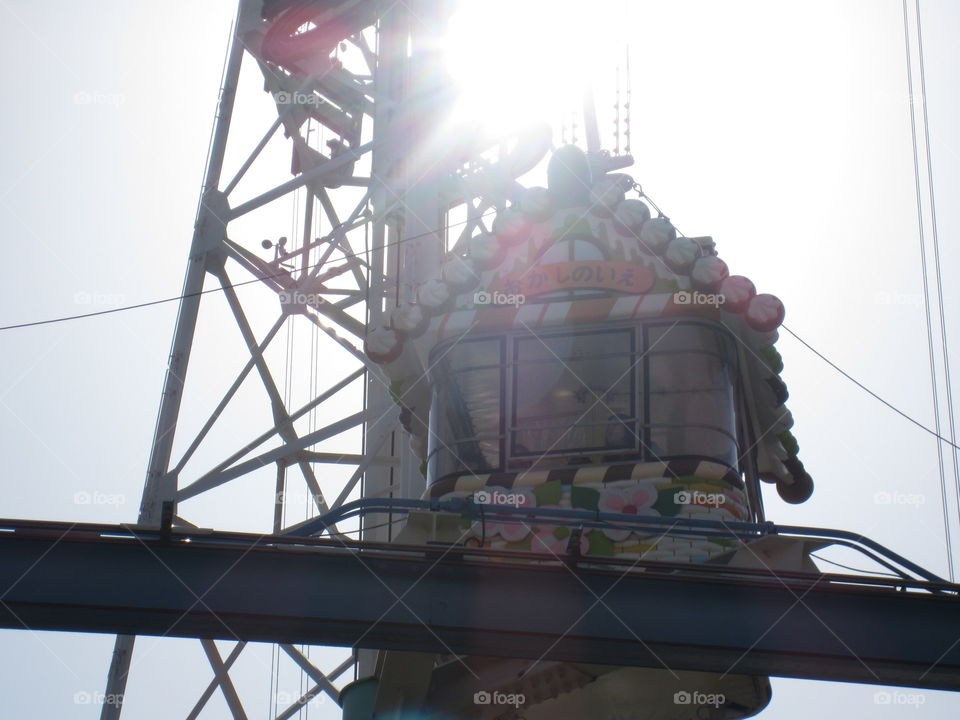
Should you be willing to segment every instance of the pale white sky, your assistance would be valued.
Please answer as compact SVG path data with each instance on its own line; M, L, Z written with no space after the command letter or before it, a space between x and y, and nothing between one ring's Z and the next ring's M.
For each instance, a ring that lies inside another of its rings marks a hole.
M712 235L733 273L745 275L786 302L788 326L858 379L912 416L932 426L900 0L676 1L587 4L610 17L592 30L631 39L634 176L687 235ZM179 294L234 1L146 3L0 0L3 23L3 162L0 166L0 227L5 228L7 282L0 286L0 326ZM7 465L0 516L118 523L135 520L176 307L167 305L98 318L0 333L0 447ZM935 441L838 375L787 335L780 341L802 460L818 485L810 502L791 507L766 494L769 520L859 531L938 573L947 573ZM102 691L112 637L4 631L0 686L4 717L97 718L100 707L75 703L75 694ZM947 275L958 266L960 213L951 201L960 186L960 101L958 94L960 6L951 0L922 1L929 109L943 267ZM184 640L142 640L138 648L127 700L127 718L167 718L185 714L211 675L198 643ZM838 716L941 718L960 714L960 697L921 690L921 707L876 705L873 687L774 680L774 698L763 719L798 720L814 713ZM224 351L240 350L214 331L221 306L213 305L201 325L218 346L199 350L189 374L198 411L232 378L219 367ZM272 108L254 68L243 77L234 162L272 120ZM268 650L239 661L240 692L251 717L266 716ZM220 506L215 498L196 509L218 527L252 529L269 521L261 511ZM288 154L268 156L255 178L286 178ZM923 502L902 506L876 504L878 490L917 495ZM947 280L945 299L949 331L955 331L960 289ZM502 46L493 35L477 60L495 69ZM281 213L262 237L287 235L290 215ZM226 717L226 706L217 694L203 717ZM76 504L78 491L113 498L99 504ZM337 717L330 700L323 700L311 716ZM570 42L571 56L589 46ZM522 11L499 20L520 23ZM573 4L556 11L576 16ZM251 413L263 410L250 396ZM960 358L955 336L949 350Z

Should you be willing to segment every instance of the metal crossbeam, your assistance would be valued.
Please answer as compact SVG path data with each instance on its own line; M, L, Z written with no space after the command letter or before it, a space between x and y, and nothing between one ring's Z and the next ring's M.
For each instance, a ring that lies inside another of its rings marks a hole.
M960 690L960 603L954 586L834 576L746 572L723 566L675 567L645 563L646 572L615 565L500 563L487 551L378 545L347 547L333 541L199 531L190 535L136 534L127 527L0 521L0 597L0 627L69 631L149 634L267 642L320 644L737 673ZM284 588L282 593L257 592L262 587Z

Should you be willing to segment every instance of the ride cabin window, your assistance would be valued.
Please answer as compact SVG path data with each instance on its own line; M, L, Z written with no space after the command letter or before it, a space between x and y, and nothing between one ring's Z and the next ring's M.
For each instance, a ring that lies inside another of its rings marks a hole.
M733 341L723 329L705 321L678 321L571 330L539 330L463 340L438 346L431 355L434 392L430 416L429 471L431 482L450 474L504 472L630 461L642 462L694 456L712 459L737 468L737 446L734 384L736 355Z

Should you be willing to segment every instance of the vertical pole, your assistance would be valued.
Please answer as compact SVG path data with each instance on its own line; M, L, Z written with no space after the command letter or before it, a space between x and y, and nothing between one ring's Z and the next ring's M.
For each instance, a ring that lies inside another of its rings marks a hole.
M215 202L225 151L243 53L243 46L238 37L235 25L215 122L214 130L183 289L155 431L138 521L142 525L160 526L163 502L175 502L177 478L169 476L168 469L190 352L194 335L208 257L215 248L211 241L225 226L223 204ZM135 636L117 636L108 674L106 696L112 701L103 703L100 720L119 720Z
M419 140L403 163L403 227L398 284L412 296L424 282L439 276L445 245L447 207L441 203L440 184L454 169L445 151L454 142L443 116L449 111L449 98L443 87L447 81L438 38L442 36L449 9L434 0L408 0L410 20L410 55L408 59L408 100L405 104ZM420 461L405 438L401 450L399 493L402 497L420 499L425 489L425 480L420 470Z
M587 145L587 151L591 154L600 152L601 147L592 81L588 79L585 85L584 92L583 107L584 123Z
M441 66L436 57L436 37L441 33L445 9L432 0L395 4L381 17L378 29L377 110L374 129L377 140L373 151L371 195L375 213L368 320L371 327L382 323L382 315L399 303L413 301L417 286L438 274L444 246L446 208L440 204L439 181L452 170L442 159L437 164L437 151L442 155L444 141L436 135L447 98L439 91L442 78L436 69ZM394 431L385 450L400 461L398 468L380 467L368 469L364 477L363 496L395 495L419 498L425 488L418 457L414 454L404 433ZM376 418L366 426L366 437L376 437L375 427L394 422L398 412L381 378L368 375L367 404ZM367 515L362 538L366 541L388 541L397 530L391 526L377 527L395 519L387 515ZM357 679L373 676L383 656L375 651L357 649Z
M226 222L226 207L217 188L220 177L244 47L234 33L219 103L212 144L190 251L188 264L157 421L139 519L139 524L158 524L163 501L175 502L176 478L168 475L169 465L191 347L194 335L204 279L211 251L220 249Z
M373 210L367 313L368 329L382 325L384 314L394 306L397 298L397 243L400 218L393 212L388 212L401 189L397 186L399 145L394 123L403 111L408 34L406 24L408 14L403 3L396 3L381 15L377 29L376 67L374 71L376 93L373 131L376 140L371 155L371 203ZM395 416L392 399L384 385L384 380L368 369L366 380L366 407L373 411L373 421L365 423L364 440L374 436L374 425L382 426ZM397 472L391 465L368 467L363 477L362 496L387 494ZM369 515L364 518L361 537L364 541L388 541L390 537L389 515ZM357 679L371 677L376 671L377 650L357 649ZM384 445L383 453L400 458L399 446L406 440L395 430ZM364 444L364 453L375 451Z

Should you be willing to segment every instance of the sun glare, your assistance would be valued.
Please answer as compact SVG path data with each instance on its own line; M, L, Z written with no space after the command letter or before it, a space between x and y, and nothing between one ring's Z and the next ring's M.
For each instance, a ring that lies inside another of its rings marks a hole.
M450 19L445 48L448 70L460 92L454 114L481 123L490 129L511 128L537 121L556 122L579 111L587 84L599 73L611 77L625 65L626 50L623 3L592 3L587 11L581 3L538 0L462 0Z

